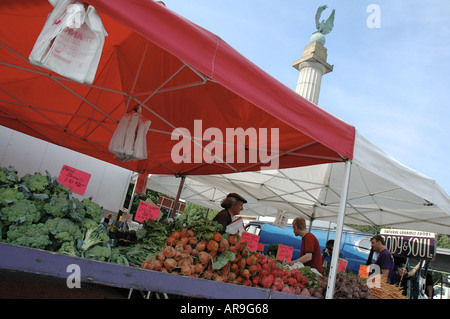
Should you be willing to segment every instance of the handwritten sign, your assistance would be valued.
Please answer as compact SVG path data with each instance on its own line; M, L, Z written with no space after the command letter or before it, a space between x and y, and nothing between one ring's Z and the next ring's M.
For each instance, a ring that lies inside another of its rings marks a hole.
M257 250L258 251L264 252L265 246L263 243L258 243Z
M364 278L368 278L369 276L369 272L370 266L366 265L360 265L359 272L359 277Z
M243 232L240 240L242 242L247 242L247 247L249 250L250 251L255 251L257 250L260 237L260 236L255 235L247 232Z
M286 246L281 244L278 246L277 259L277 260L284 261L291 261L294 247L290 246Z
M148 220L149 219L157 220L160 210L160 208L156 206L151 205L143 201L140 201L140 203L136 212L135 217L135 221L139 222L143 222Z
M91 174L82 171L71 167L64 164L57 179L62 185L68 187L73 192L82 195L84 195L91 176Z
M348 264L348 261L344 259L340 258L339 259L338 268L338 272L345 272L346 269Z

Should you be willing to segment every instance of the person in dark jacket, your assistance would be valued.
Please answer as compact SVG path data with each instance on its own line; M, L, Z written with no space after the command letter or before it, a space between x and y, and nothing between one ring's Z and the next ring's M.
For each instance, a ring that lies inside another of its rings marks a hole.
M240 214L243 209L243 204L248 203L243 197L236 193L230 193L221 203L221 208L225 208L215 216L213 220L218 222L218 223L222 224L223 228L221 234L225 233L227 226L233 221L233 217Z

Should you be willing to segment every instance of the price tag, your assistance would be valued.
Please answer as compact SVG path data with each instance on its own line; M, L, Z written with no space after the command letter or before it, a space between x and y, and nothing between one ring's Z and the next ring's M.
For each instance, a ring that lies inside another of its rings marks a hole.
M247 232L243 232L241 236L241 242L247 242L247 247L249 250L250 251L255 251L257 250L260 237L260 236L255 235Z
M149 219L157 220L160 210L160 208L156 206L151 205L141 200L135 215L135 221L139 222L143 222L148 220Z
M290 246L286 246L281 244L278 246L277 259L277 260L284 261L291 261L294 247Z
M359 277L364 278L368 278L369 276L369 272L370 266L366 265L360 265L359 272Z
M82 171L71 167L64 164L57 179L62 185L68 187L73 192L82 195L84 195L89 181L91 176L91 174Z
M338 272L345 272L346 269L348 264L348 261L344 259L340 258L339 259L338 268Z

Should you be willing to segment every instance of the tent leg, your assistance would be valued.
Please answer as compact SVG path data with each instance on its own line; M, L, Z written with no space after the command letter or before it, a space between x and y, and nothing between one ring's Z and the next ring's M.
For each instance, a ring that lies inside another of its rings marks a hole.
M181 194L181 193L183 189L184 184L186 176L182 175L184 176L181 176L181 179L177 193L173 208L172 207L172 211L169 217L173 219L177 210L177 208Z
M131 209L133 202L136 191L137 179L134 186L128 207L128 213L131 214Z
M349 182L350 184L351 166L352 164L350 160L345 161L345 172L344 181L341 193L339 210L336 233L331 262L327 289L325 299L333 299L335 287L335 282L336 278L339 259L340 252L341 240L343 230L345 213L346 209L346 205L348 194Z

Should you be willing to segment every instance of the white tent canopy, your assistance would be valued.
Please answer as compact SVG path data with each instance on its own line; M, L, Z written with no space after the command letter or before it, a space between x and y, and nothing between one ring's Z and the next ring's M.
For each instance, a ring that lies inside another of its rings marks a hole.
M450 234L450 197L431 179L404 166L383 152L358 133L356 135L354 158L350 177L345 216L345 223L351 224L372 225L419 230L446 234ZM301 216L307 219L316 219L337 222L340 201L344 179L345 162L270 171L202 176L188 176L185 180L181 198L187 201L211 208L220 210L220 203L227 193L236 192L245 197L248 201L244 208L245 215L265 216L276 216L278 208L287 211L291 217ZM147 187L176 197L180 180L172 176L161 176L151 175Z

